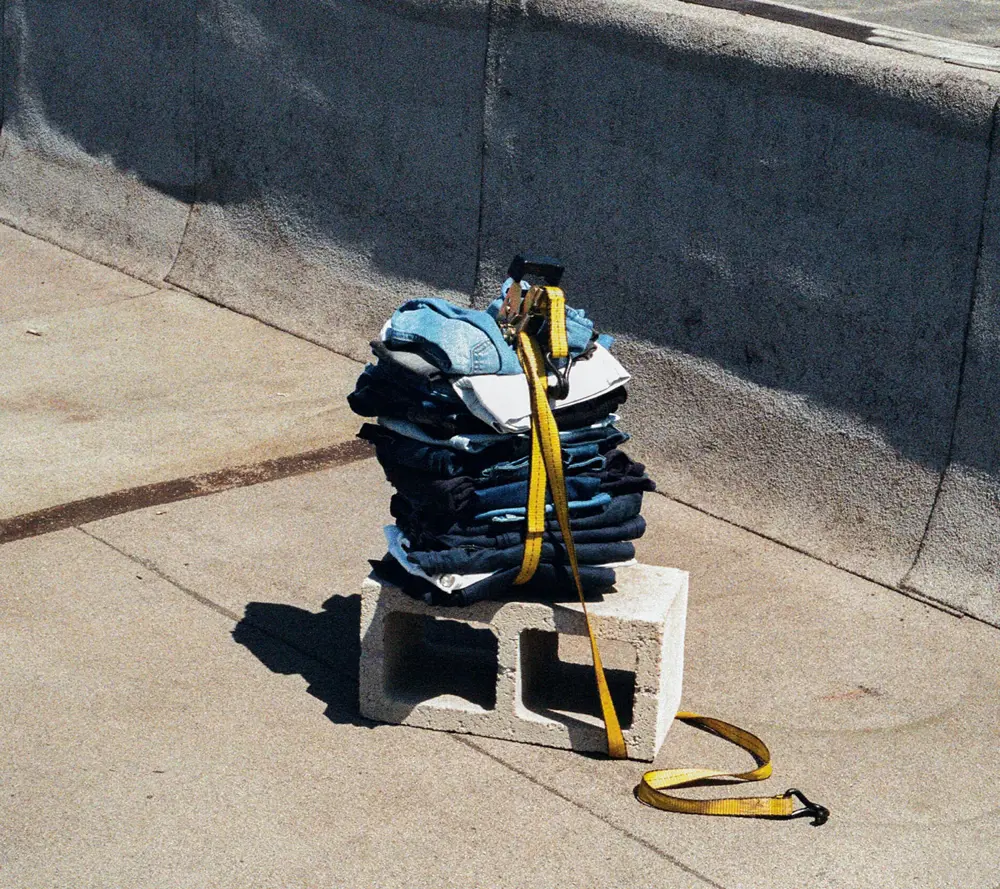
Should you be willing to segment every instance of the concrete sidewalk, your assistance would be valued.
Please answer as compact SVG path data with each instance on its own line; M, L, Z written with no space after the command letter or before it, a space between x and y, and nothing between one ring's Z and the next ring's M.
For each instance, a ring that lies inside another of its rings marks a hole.
M798 887L996 887L1000 868L1000 630L957 618L659 496L649 496L640 559L691 571L684 706L735 722L763 736L774 753L775 775L760 791L776 794L793 785L833 809L827 826L671 816L642 807L630 795L642 769L559 751L368 723L357 716L358 594L370 558L381 556L389 493L376 462L359 450L345 463L257 483L245 475L228 490L127 511L0 545L0 889L91 887L539 886ZM14 438L20 473L32 478L5 513L107 495L110 490L286 455L290 449L344 445L358 424L339 407L359 365L183 294L158 292L61 255L73 268L62 280L88 280L89 307L7 320L8 341L61 331L63 371L38 376L33 397L44 400L51 391L93 413L113 394L162 373L184 391L205 393L219 367L176 359L182 337L158 335L156 300L185 306L231 381L205 402L186 397L161 416L143 420L162 394L120 402L116 427L104 427L101 463L116 472L83 472L91 453L82 448L73 459L78 485L62 495L50 459L76 427L55 417L34 439L38 460ZM675 725L656 764L744 767L738 750ZM261 399L281 356L305 356L281 386L301 393L279 421ZM124 330L143 372L126 361L78 374L84 354L107 354ZM160 423L143 460L111 430ZM234 369L233 330L255 349L253 362ZM186 429L185 463L175 463L174 422ZM13 361L4 368L9 386L31 367ZM246 414L240 435L218 419ZM105 313L102 325L78 320L93 310ZM133 312L144 299L150 314L138 325ZM34 265L24 265L22 287L32 287ZM298 440L286 432L302 424L313 430ZM25 249L44 249L3 233Z
M290 472L298 456L350 440L357 425L344 400L359 370L358 363L182 292L155 288L12 229L0 226L0 440L0 541L25 529L56 526L61 512L84 516L169 498L181 480L194 479L187 489L226 486L225 472L240 466L250 478L281 473L281 467L259 465L277 460Z
M909 30L954 40L959 40L1000 48L1000 8L994 0L797 0L793 5L835 15L843 16L891 27Z

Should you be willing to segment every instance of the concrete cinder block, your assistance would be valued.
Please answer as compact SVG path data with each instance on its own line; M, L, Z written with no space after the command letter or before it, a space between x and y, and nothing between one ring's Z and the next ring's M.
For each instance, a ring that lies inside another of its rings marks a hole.
M361 714L379 721L584 751L605 751L606 740L597 700L582 608L575 602L484 602L461 609L429 606L373 575L364 582L362 592L360 682ZM677 711L681 694L688 574L678 569L639 565L619 570L617 586L601 602L587 603L631 759L653 760Z

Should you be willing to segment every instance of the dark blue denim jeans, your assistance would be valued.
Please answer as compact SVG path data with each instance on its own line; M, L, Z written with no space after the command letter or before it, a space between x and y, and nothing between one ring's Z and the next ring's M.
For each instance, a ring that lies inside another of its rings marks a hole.
M407 554L410 560L428 574L475 574L502 570L521 565L525 546L521 543L506 549L472 548L456 548L440 551L412 551ZM600 565L631 560L635 555L635 548L632 542L586 542L575 547L579 564ZM561 543L545 542L542 546L542 562L563 565L568 563L565 548Z
M530 467L530 438L525 435L497 435L495 445L473 453L430 444L399 434L374 424L365 423L361 428L359 437L374 444L379 462L383 465L396 465L443 477L472 476L485 482L491 480L498 482L528 479ZM567 474L595 466L593 459L629 439L626 434L610 425L602 428L598 437L579 437L570 432L560 433L564 466Z
M429 539L437 546L427 546L427 549L437 549L444 550L454 548L471 547L505 549L523 544L524 536L521 530L492 535L486 534L467 534L455 533L438 535ZM646 530L645 520L640 516L636 516L616 525L576 529L571 528L574 542L578 544L602 542L618 542L639 539ZM546 536L552 541L561 543L563 539L561 531L557 529L546 529Z
M406 506L397 499L399 495L395 495L390 504L390 510L414 548L427 549L441 548L435 541L439 535L497 536L511 533L523 536L524 518L515 521L453 522L436 525L423 521L421 516L406 511ZM585 530L620 526L640 515L642 503L642 492L613 497L606 505L571 515L571 528L574 533ZM554 533L560 531L555 515L546 520L546 530Z
M568 568L541 563L530 583L514 587L513 582L519 572L519 567L500 571L461 590L445 591L420 578L408 573L389 555L378 562L371 563L377 575L398 586L409 595L435 605L454 606L459 607L483 600L523 599L536 598L547 601L575 601L576 594L571 573ZM616 578L615 569L581 564L579 573L584 591L588 598L605 590L614 585Z

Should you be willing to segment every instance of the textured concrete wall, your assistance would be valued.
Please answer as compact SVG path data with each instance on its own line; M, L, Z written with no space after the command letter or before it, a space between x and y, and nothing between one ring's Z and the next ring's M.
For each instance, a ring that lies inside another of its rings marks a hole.
M0 220L151 281L161 279L168 273L182 238L194 184L193 68L195 37L195 0L162 3L127 0L6 0L4 14L4 111L0 169Z
M199 126L199 197L171 281L359 357L367 356L366 342L402 297L435 291L466 302L474 280L481 169L483 71L487 36L487 0L451 0L445 3L313 0L279 3L268 0L206 0L199 13L196 104Z
M967 353L961 388L961 397L951 457L921 552L912 574L905 580L908 586L1000 626L1000 155L994 146L976 294L968 332Z
M998 76L672 0L306 0L290 4L249 0L73 0L5 0L0 219L148 279L171 282L360 358L383 317L405 296L430 292L481 302L493 293L511 254L521 247L555 253L567 260L569 296L620 337L620 353L636 375L627 419L666 493L882 582L903 584L1000 623L997 423L995 272L1000 264L1000 197L984 211Z
M571 270L565 284L605 328L617 331L636 380L630 418L666 492L878 580L896 584L914 562L948 455L976 257L997 78L710 10L672 4L555 2L497 3L491 52L483 258L484 277L493 280L518 242L561 255Z

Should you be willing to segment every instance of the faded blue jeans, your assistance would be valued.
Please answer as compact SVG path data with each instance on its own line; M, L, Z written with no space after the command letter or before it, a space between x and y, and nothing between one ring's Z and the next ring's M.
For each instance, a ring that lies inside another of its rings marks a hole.
M382 338L389 348L414 349L446 373L462 376L485 374L518 374L522 372L516 353L505 340L494 318L486 312L457 306L438 298L408 300L394 312Z
M593 336L593 321L586 317L585 310L566 306L566 332L570 355L575 357L587 349ZM503 298L497 298L488 306L486 311L491 317L496 318L503 303ZM605 337L602 343L610 347L612 337Z

